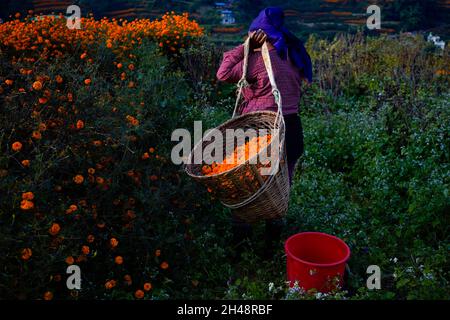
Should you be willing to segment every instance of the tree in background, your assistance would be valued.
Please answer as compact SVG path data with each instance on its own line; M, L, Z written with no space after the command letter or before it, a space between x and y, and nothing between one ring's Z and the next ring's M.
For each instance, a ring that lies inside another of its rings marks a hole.
M428 28L436 26L439 22L440 19L436 18L440 16L439 2L435 0L400 0L385 4L386 8L387 16L399 21L401 24L401 29L409 31Z

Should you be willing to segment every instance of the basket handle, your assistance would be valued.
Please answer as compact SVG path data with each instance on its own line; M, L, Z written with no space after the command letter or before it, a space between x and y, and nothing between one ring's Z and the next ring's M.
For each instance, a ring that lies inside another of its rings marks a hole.
M282 101L280 92L276 84L273 70L270 55L268 48L267 41L262 45L261 51L265 67L270 81L275 102L277 106L277 116L275 122L276 123L278 122L279 118L282 114ZM236 100L232 118L238 117L238 112L240 101L242 97L242 92L243 88L249 86L249 84L247 81L248 61L250 50L250 38L246 38L248 39L244 43L244 49L243 70L241 79L237 82L237 98Z

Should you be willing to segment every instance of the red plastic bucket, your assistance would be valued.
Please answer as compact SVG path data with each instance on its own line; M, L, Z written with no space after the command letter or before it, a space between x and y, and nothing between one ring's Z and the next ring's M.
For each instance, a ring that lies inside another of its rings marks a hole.
M343 277L346 263L350 256L350 249L344 241L334 236L318 232L306 232L293 235L285 242L285 250L287 257L287 278L292 288L297 280L300 287L307 291L314 288L323 293L329 292L338 286L342 287L343 283Z

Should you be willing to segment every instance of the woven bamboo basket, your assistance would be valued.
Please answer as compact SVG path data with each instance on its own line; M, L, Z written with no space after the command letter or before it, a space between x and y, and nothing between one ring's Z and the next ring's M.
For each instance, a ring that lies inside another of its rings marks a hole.
M222 133L225 138L227 129L242 129L244 132L249 129L260 130L269 130L272 134L271 140L267 147L261 150L253 157L227 171L212 175L203 175L202 168L204 163L195 164L193 160L195 152L201 152L210 144L215 142L212 137L212 131L196 144L188 158L185 168L186 173L194 179L206 186L210 192L226 206L230 208L235 216L246 222L253 223L262 220L282 217L287 212L290 188L286 158L285 141L285 125L282 113L281 97L275 83L268 49L265 43L262 48L262 54L272 87L273 92L278 108L277 112L267 111L260 111L237 115L242 95L242 88L249 84L245 81L246 76L249 48L249 44L246 40L244 47L244 57L243 76L238 85L238 95L232 119L215 128ZM222 151L225 156L227 150L233 150L236 140L224 141ZM275 161L268 162L260 159L263 153ZM266 170L265 175L262 170Z

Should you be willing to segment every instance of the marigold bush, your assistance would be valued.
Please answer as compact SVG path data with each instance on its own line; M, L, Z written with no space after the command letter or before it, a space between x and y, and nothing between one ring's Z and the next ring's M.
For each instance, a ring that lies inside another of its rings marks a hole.
M176 127L187 127L187 117L181 117L192 94L181 72L173 69L164 54L172 56L202 35L202 29L185 14L168 13L160 19L127 21L82 19L80 30L68 30L63 19L55 17L28 17L24 20L14 20L0 25L0 217L1 249L8 253L0 258L0 296L19 299L132 298L170 297L181 293L184 286L191 286L189 270L200 270L196 263L186 263L186 253L200 251L192 249L192 227L186 223L211 206L188 200L194 196L193 189L182 175L179 168L170 163L170 134ZM83 285L81 292L67 290L65 284L66 266L78 264L82 269ZM210 223L206 222L200 229L207 228Z

